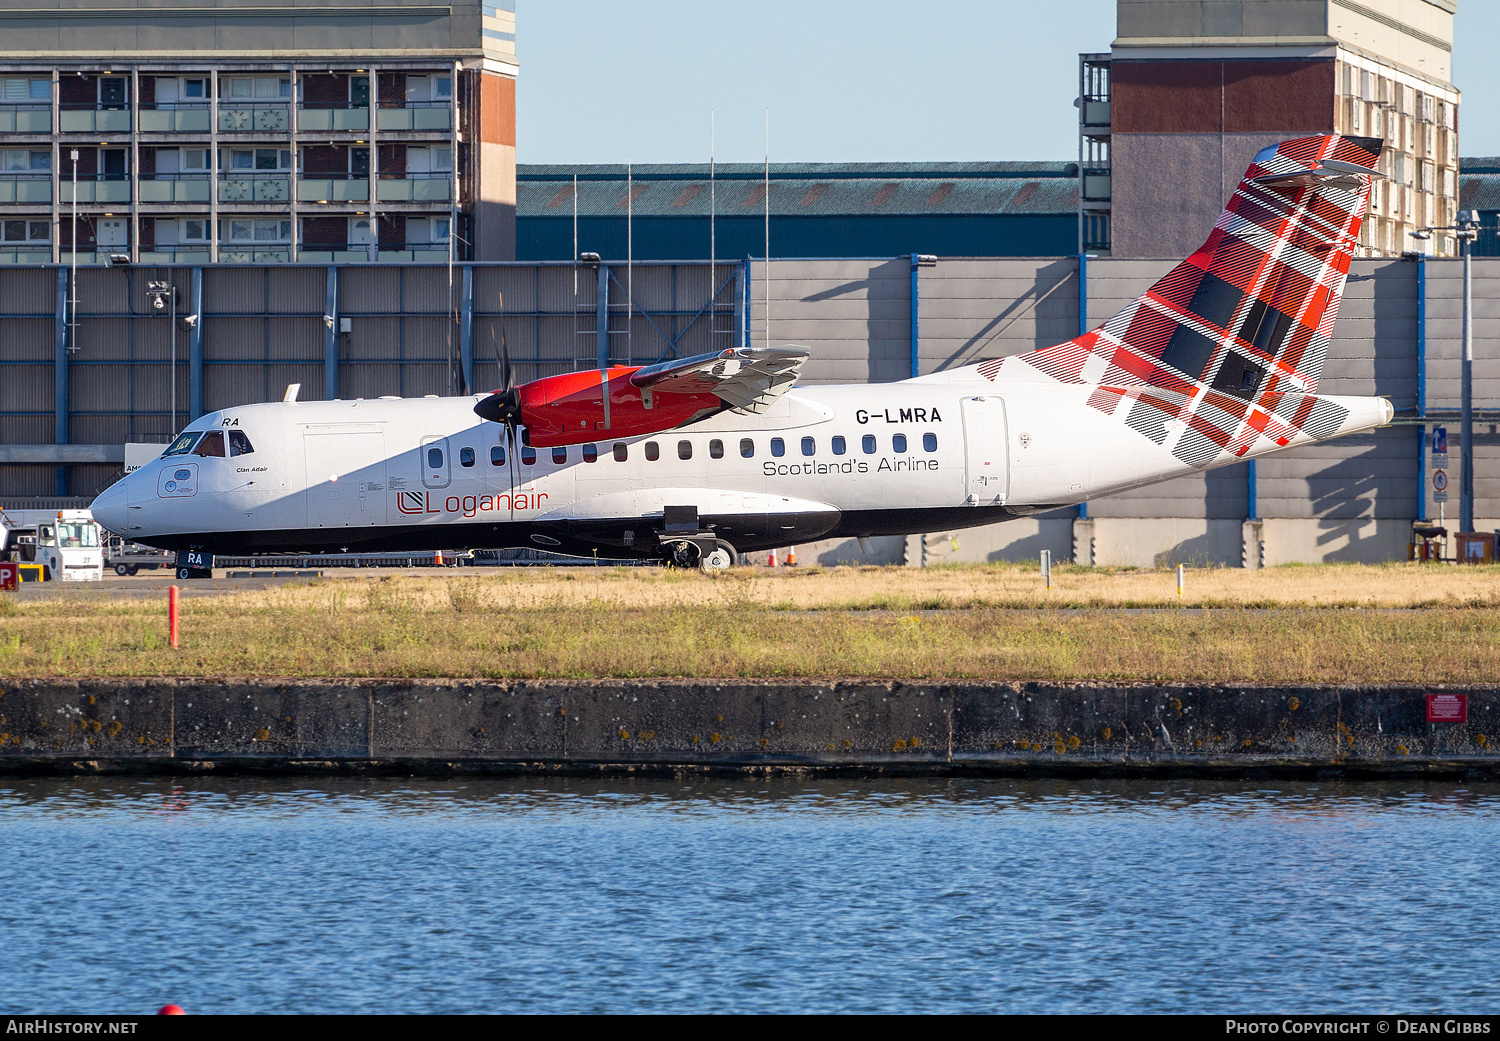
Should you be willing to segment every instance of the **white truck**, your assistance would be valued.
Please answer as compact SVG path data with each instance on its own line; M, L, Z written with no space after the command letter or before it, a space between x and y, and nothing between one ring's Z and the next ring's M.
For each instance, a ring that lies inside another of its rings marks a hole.
M6 510L0 507L0 559L43 565L44 578L67 581L98 581L103 577L104 557L100 528L88 510Z

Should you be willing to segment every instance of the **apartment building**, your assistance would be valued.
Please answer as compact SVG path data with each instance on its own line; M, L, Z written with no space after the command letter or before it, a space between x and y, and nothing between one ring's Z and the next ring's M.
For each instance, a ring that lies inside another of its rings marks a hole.
M1304 134L1335 132L1385 140L1380 172L1361 234L1361 254L1380 258L1418 249L1453 256L1457 245L1448 235L1424 243L1410 234L1423 227L1454 223L1458 200L1458 92L1450 79L1455 0L1118 0L1116 38L1108 54L1080 54L1080 249L1137 257L1177 257L1197 248L1256 151L1273 141Z
M10 6L0 14L0 263L156 264L508 260L515 249L515 0L457 0L439 5L398 0L358 5L337 0L199 3L182 0L94 0L86 7Z

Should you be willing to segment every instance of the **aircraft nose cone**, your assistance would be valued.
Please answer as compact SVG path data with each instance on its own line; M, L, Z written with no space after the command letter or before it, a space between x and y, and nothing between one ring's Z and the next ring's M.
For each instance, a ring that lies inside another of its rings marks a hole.
M129 515L128 504L128 494L125 485L129 477L116 482L94 499L90 507L92 515L99 524L110 531L128 537Z

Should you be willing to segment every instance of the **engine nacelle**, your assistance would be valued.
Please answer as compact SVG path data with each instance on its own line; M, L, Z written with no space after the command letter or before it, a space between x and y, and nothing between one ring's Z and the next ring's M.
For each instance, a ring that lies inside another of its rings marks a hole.
M591 370L563 373L526 383L518 388L522 422L534 447L552 447L640 436L673 428L705 414L725 408L724 402L713 393L656 393L633 386L628 378L641 367L615 366L605 371ZM603 392L608 387L608 408Z

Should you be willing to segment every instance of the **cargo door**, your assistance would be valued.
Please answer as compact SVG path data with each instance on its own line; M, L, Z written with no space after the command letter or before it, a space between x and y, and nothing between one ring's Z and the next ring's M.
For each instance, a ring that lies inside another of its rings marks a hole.
M382 525L386 520L386 461L383 431L308 432L304 434L307 482L308 526L312 528L363 527Z
M962 403L963 423L965 442L967 504L984 506L1002 504L1008 496L1008 438L1004 403L1001 397L987 396L966 398Z

